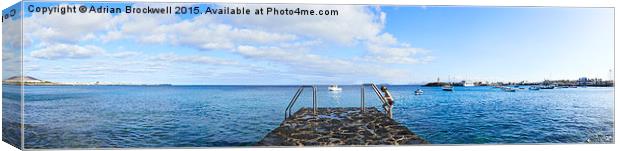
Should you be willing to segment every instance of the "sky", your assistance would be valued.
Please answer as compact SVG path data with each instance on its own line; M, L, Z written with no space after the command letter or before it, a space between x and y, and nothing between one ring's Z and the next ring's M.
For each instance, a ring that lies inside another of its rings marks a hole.
M22 19L24 23L24 74L44 80L59 82L108 82L158 84L268 85L291 84L355 84L364 83L421 84L439 79L443 81L541 81L545 79L576 79L580 77L596 77L607 79L614 64L613 21L613 8L506 7L438 6L310 5L203 4L197 6L218 8L223 6L253 8L264 7L322 9L335 9L339 11L339 16L281 16L191 15L89 14L44 15L26 12L23 18L6 21L5 25L18 23ZM100 3L96 5L125 6L161 6L161 3L105 4ZM47 2L32 2L39 6L51 6L60 4ZM83 5L79 3L64 3L60 5ZM188 4L165 4L170 5L192 5ZM2 26L7 28L19 26Z

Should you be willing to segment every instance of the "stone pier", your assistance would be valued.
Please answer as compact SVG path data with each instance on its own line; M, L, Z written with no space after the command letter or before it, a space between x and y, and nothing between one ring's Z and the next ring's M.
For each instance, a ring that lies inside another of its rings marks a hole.
M302 108L280 124L281 125L268 134L259 142L255 145L262 146L326 146L341 145L391 145L414 144L428 144L428 142L419 137L408 129L408 128L389 118L383 113L373 107L366 108L364 112L360 112L360 108L354 107L348 108L318 108L317 115L314 115L312 108Z

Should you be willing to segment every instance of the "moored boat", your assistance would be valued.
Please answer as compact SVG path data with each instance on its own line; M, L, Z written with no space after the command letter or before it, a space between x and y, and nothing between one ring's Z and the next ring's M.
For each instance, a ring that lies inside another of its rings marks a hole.
M515 88L507 87L503 87L502 90L506 92L516 92L516 89Z
M453 91L453 86L449 85L444 85L446 86L442 86L442 90L445 91Z
M342 88L341 88L336 85L330 85L328 88L329 91L342 91Z
M469 81L464 81L462 82L464 87L468 87L475 86L475 84L473 82Z
M423 94L423 91L421 89L417 89L415 92L415 95L419 95Z
M543 85L545 86L540 86L540 89L553 89L556 87L553 85Z

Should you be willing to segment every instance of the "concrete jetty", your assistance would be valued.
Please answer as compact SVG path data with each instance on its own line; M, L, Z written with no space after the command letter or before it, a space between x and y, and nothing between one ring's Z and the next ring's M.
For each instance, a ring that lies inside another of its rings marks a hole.
M323 146L346 145L391 145L414 144L428 144L428 142L409 130L408 128L388 117L374 107L367 107L362 113L359 107L351 107L347 108L318 108L315 116L312 108L302 108L285 120L275 129L268 134L260 141L255 145L262 146Z

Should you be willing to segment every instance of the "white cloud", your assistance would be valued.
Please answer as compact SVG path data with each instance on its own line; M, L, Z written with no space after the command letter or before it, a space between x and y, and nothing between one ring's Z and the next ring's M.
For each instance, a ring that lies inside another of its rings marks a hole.
M20 48L21 48L22 42L22 34L21 36L22 28L21 23L22 19L5 19L3 23L2 28L3 34L2 32L3 37L2 44L3 49L7 48L9 49L16 50ZM24 45L28 45L30 41L24 41Z
M123 37L123 33L118 31L110 31L103 35L99 36L99 40L100 38L103 43L107 42L120 39Z
M339 11L339 15L333 16L256 16L252 15L246 16L219 16L201 15L190 19L182 20L179 16L169 15L149 15L133 14L129 15L123 14L112 17L106 14L97 14L85 17L81 14L77 15L34 15L27 22L32 26L34 37L47 40L53 37L57 39L87 40L96 38L104 42L125 39L130 39L145 43L165 43L182 46L187 46L205 50L220 50L233 49L241 45L271 45L281 43L294 43L306 39L351 46L361 44L366 45L372 56L376 56L377 51L385 51L381 54L390 53L394 55L384 56L386 63L395 63L412 64L417 62L414 58L419 49L410 47L405 43L400 42L390 34L383 31L386 21L386 13L381 11L379 7L370 7L358 5L297 5L271 4L267 5L251 4L228 4L220 6L239 6L251 9L261 7L296 8L323 10L333 9ZM72 31L66 35L60 31ZM48 21L50 26L45 26Z
M179 17L173 16L145 15L134 14L130 15L118 15L109 23L116 23L111 27L118 27L97 37L105 42L122 39L133 39L145 43L167 43L175 45L191 46L200 49L210 50L215 49L232 49L240 45L253 45L257 44L266 45L285 42L290 43L301 38L311 39L344 45L352 46L360 43L364 44L374 39L381 39L386 18L386 14L378 9L371 9L371 7L350 5L270 5L248 4L237 5L229 4L220 6L255 8L261 7L298 8L321 10L332 9L340 11L338 16L256 16L252 15L246 16L217 16L203 15L182 21Z
M116 19L122 22L119 26L118 30L113 30L98 37L104 41L124 39L135 39L140 42L145 43L166 43L176 45L181 45L194 47L200 49L208 50L217 49L230 49L235 47L235 45L246 43L251 43L266 44L287 41L291 41L297 39L296 35L267 32L261 30L245 28L239 28L226 24L221 23L209 16L198 16L192 19L184 20L174 17L162 17L151 15L137 15L118 15Z
M154 61L160 61L175 62L186 63L201 64L222 65L238 65L239 63L235 61L230 60L222 59L206 56L183 56L177 55L173 53L163 53L165 54L160 54L154 57L149 59L149 60Z
M48 46L43 48L32 51L30 54L32 57L42 59L47 59L51 60L67 58L74 59L79 59L88 58L104 54L105 52L104 50L96 46L90 45L83 46L63 44L56 44Z
M127 58L137 56L142 54L141 52L131 51L120 51L122 52L108 53L107 56L118 58Z
M379 7L372 7L349 5L242 5L222 5L225 6L234 7L236 6L250 8L264 7L291 8L299 8L319 10L334 9L339 11L339 15L335 16L241 16L229 17L236 26L257 28L272 32L290 33L301 36L313 38L319 41L325 41L342 45L354 45L361 44L366 46L367 50L367 55L355 57L357 61L378 62L389 64L414 64L425 63L431 61L433 57L426 54L428 51L418 48L411 47L408 43L401 42L391 34L383 31L386 21L387 14L381 11Z
M408 72L399 68L390 67L386 64L416 64L430 61L434 58L426 54L427 50L413 47L384 31L387 14L378 8L358 5L291 5L271 4L267 5L243 4L245 8L265 7L317 9L334 9L340 11L338 16L256 16L200 15L186 20L174 15L158 15L122 14L114 16L104 14L54 15L34 15L27 19L29 32L26 38L41 40L41 49L31 52L31 57L47 59L74 58L86 58L101 54L112 57L125 58L141 55L134 52L107 53L92 46L79 46L60 43L107 42L124 40L146 44L162 44L186 47L202 50L219 50L239 55L251 60L268 62L289 67L291 71L283 74L309 75L338 77L338 75L380 77L381 79L396 80L406 79ZM149 61L161 61L183 63L239 66L244 66L236 60L221 59L214 56L180 56L172 53L152 57ZM362 47L366 53L360 56L351 56L347 59L340 59L330 56L331 52L323 53L322 46ZM376 72L379 68L383 72ZM53 47L42 47L46 45Z
M418 58L419 54L425 53L427 52L423 49L411 47L409 44L400 42L394 37L388 33L384 33L376 37L372 37L367 44L368 54L359 58L361 60L374 61L378 61L383 63L392 64L415 64L424 63L432 61L434 57L428 55L419 57Z
M312 81L316 83L324 83L326 84L335 81L346 81L350 83L355 82L354 80L358 78L367 78L368 82L393 82L404 83L411 74L406 70L387 68L375 64L371 64L364 62L356 62L356 60L349 60L332 58L308 53L298 50L288 50L278 47L266 47L240 46L235 51L245 57L252 59L273 61L278 63L287 64L291 71L288 73L296 73L297 75L316 76L321 76L323 80ZM349 78L351 77L358 77L356 78Z
M6 79L13 76L21 75L22 70L21 66L22 67L21 55L18 50L20 49L11 49L3 48L2 57L2 69L3 75L2 79Z
M113 29L117 21L111 14L99 13L75 14L71 13L63 15L59 14L39 14L35 13L31 17L24 18L24 23L25 39L39 39L41 43L55 43L60 42L64 43L84 41L95 39L97 32L101 32Z
M272 32L280 32L306 36L310 38L318 39L348 45L355 44L361 40L366 40L371 37L375 36L381 32L384 26L385 15L380 14L386 14L368 7L359 5L316 5L274 4L267 4L263 5L257 4L240 4L238 5L230 4L220 6L237 7L245 7L251 9L262 7L262 8L273 7L282 9L287 8L297 8L319 10L338 10L338 15L330 16L278 16L270 15L256 16L252 15L248 16L231 16L224 19L231 19L235 26L246 27L261 29Z

